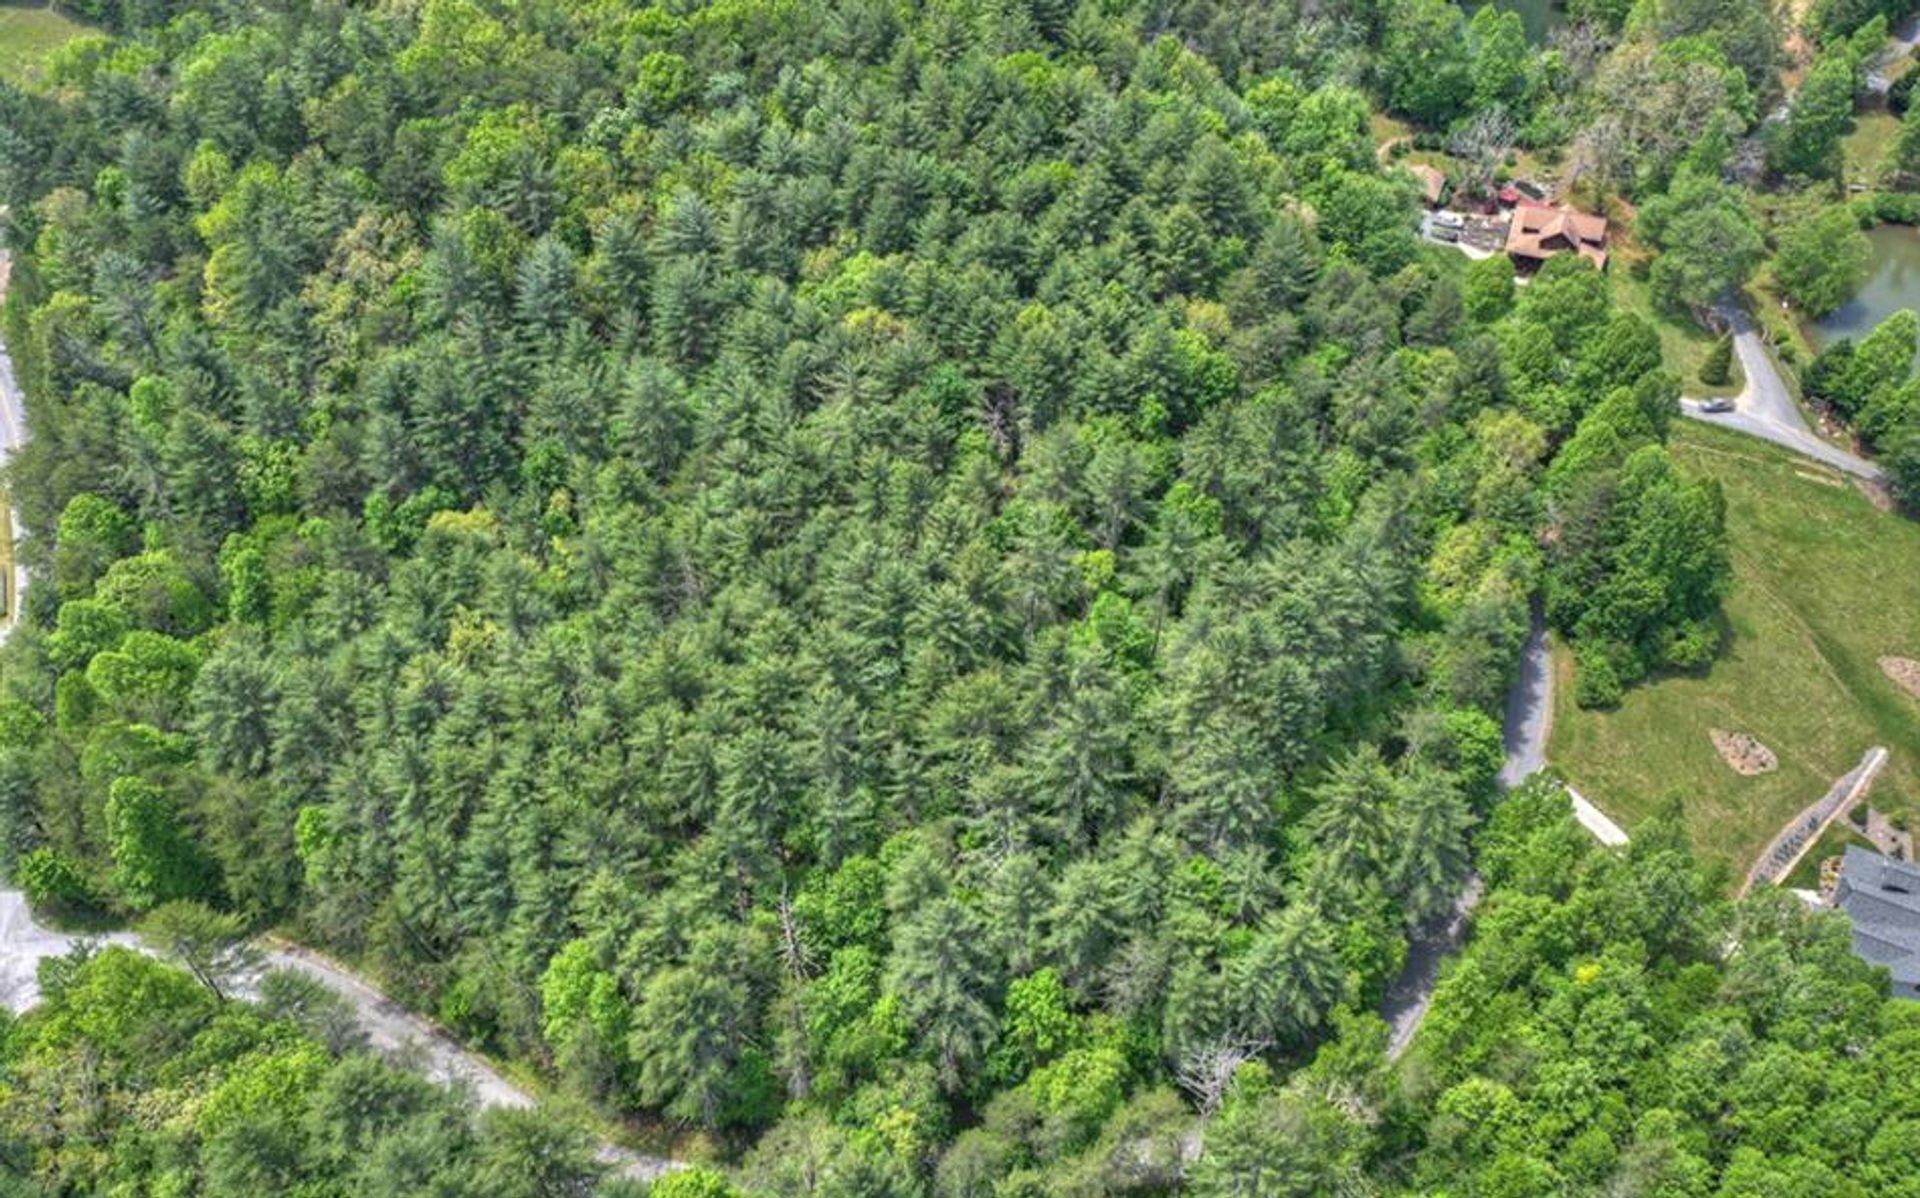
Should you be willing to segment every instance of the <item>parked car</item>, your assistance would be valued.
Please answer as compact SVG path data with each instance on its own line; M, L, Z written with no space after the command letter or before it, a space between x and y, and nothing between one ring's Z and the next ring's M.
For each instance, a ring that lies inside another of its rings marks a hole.
M1456 229L1464 228L1465 218L1461 213L1439 209L1432 214L1432 222L1437 227Z
M1735 405L1733 399L1728 397L1712 397L1701 402L1700 406L1701 412L1713 414L1731 412L1735 410Z
M1434 239L1447 242L1457 242L1461 236L1461 228L1457 226L1452 226L1436 223L1431 227L1430 234Z

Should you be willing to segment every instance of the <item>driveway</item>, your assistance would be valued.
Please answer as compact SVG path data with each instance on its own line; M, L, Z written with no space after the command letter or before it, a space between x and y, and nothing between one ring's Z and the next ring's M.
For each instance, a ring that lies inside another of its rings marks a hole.
M1892 32L1888 45L1868 63L1864 81L1867 92L1884 95L1891 87L1891 70L1903 58L1909 56L1920 42L1920 14L1913 14L1905 19Z
M1734 411L1714 414L1703 410L1704 399L1686 398L1681 401L1683 413L1691 418L1739 431L1774 443L1875 484L1885 484L1885 473L1869 460L1822 439L1812 431L1748 314L1735 303L1724 301L1715 308L1732 333L1734 348L1746 380L1743 390L1734 399Z
M1498 253L1501 240L1504 236L1504 222L1469 214L1464 215L1465 222L1450 240L1438 235L1434 212L1426 211L1421 214L1419 230L1420 237L1431 244L1456 250L1470 258L1477 260L1491 257Z
M1446 919L1416 930L1411 937L1404 966L1381 1000L1380 1015L1391 1026L1387 1058L1396 1061L1410 1045L1430 1004L1442 964L1460 945L1484 890L1478 874L1470 874ZM1503 789L1512 789L1544 766L1552 703L1551 663L1544 620L1536 611L1516 678L1509 689L1503 732L1505 759L1497 780Z
M1389 1061L1397 1060L1410 1046L1429 1008L1442 964L1460 946L1483 892L1482 879L1471 873L1447 918L1415 931L1410 940L1406 963L1382 999L1379 1014L1391 1026L1387 1054ZM1551 728L1553 679L1551 655L1544 616L1536 609L1517 674L1508 692L1503 731L1505 759L1497 780L1503 790L1511 790L1546 766L1546 748ZM1566 788L1577 820L1603 845L1613 847L1628 843L1627 832L1570 787Z
M423 1018L411 1012L341 966L308 949L292 946L263 950L263 965L269 970L292 970L315 980L348 1003L369 1046L390 1059L441 1084L468 1088L479 1107L530 1108L537 1102L529 1092L503 1077L490 1063ZM0 1002L16 1014L33 1006L39 999L37 968L42 959L63 955L84 941L150 951L133 932L73 935L38 925L21 891L0 888ZM598 1158L618 1175L648 1181L678 1167L677 1163L603 1142ZM258 977L239 982L234 991L242 998L258 997Z
M1553 679L1544 618L1536 611L1524 650L1519 672L1508 693L1503 729L1505 758L1498 780L1503 789L1512 789L1546 766L1546 745L1550 729Z

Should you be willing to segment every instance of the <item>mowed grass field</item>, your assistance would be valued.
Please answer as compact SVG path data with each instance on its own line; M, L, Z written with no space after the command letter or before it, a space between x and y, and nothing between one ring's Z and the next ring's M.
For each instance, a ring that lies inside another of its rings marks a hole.
M0 4L0 78L16 84L37 83L44 62L53 51L74 38L92 32L90 28L42 5Z
M1683 465L1719 479L1726 495L1736 581L1725 607L1729 642L1709 672L1701 676L1666 676L1632 690L1616 712L1582 712L1572 702L1571 661L1563 651L1556 659L1558 682L1550 758L1585 795L1630 830L1671 795L1678 795L1698 853L1733 865L1738 877L1790 816L1819 797L1875 743L1888 747L1891 759L1871 793L1874 806L1920 821L1920 705L1886 677L1876 662L1884 654L1920 658L1920 523L1880 511L1853 484L1754 438L1684 420L1676 422L1672 445ZM1755 735L1778 755L1779 770L1748 779L1724 765L1708 737L1711 727Z

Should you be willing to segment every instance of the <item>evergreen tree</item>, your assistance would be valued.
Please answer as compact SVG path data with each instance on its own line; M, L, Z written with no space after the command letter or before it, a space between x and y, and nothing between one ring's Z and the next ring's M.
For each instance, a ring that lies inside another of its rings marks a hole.
M907 1016L915 1023L936 1064L943 1085L950 1091L967 1087L989 1050L998 1026L991 999L996 985L977 918L957 898L935 898L899 927L887 981L888 992L898 997Z

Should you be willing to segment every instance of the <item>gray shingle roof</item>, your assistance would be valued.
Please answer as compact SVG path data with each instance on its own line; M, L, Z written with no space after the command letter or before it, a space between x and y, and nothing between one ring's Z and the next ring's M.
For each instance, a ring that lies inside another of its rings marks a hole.
M1854 951L1864 960L1888 967L1895 981L1908 984L1920 983L1920 868L1856 846L1847 847L1834 897L1835 905L1847 911L1852 922Z

